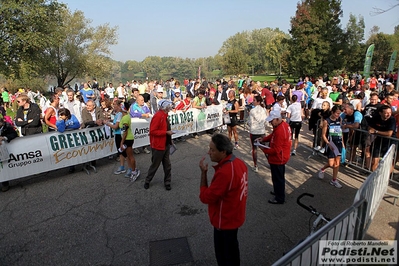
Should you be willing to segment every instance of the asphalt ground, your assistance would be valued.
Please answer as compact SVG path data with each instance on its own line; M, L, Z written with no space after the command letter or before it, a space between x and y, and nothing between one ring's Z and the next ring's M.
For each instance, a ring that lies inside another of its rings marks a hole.
M213 229L210 224L206 206L199 201L200 170L198 164L202 156L206 155L211 135L202 132L199 139L189 138L184 142L177 142L178 150L171 156L172 166L172 191L166 191L163 184L163 172L161 166L147 191L142 187L150 162L150 154L135 155L141 175L136 182L131 182L122 175L113 175L119 165L118 161L105 158L98 161L98 172L87 175L79 165L75 173L69 174L66 168L12 181L10 191L0 194L0 265L216 265L213 247ZM239 127L240 147L234 153L248 164L249 182L246 222L238 231L242 265L270 265L309 234L309 221L312 215L296 204L296 198L303 192L313 193L315 197L306 199L305 203L313 206L327 216L333 218L352 204L356 192L366 177L355 169L341 166L339 176L344 188L338 189L329 184L332 172L329 168L323 181L317 178L317 171L327 161L324 157L312 154L310 133L304 125L297 154L291 158L286 168L286 205L272 205L267 203L272 187L269 165L263 154L259 152L259 173L253 173L249 134ZM394 239L398 224L399 208L393 204L393 198L384 198L367 234L367 239ZM208 178L213 176L213 168L209 167Z

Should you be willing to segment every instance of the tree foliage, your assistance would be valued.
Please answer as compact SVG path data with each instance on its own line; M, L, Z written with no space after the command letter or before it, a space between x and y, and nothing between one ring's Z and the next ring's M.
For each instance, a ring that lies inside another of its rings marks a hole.
M0 64L0 72L8 76L19 77L22 63L34 66L41 57L46 46L49 46L54 39L48 37L56 35L59 23L58 13L66 6L55 1L41 0L2 0L0 3L0 35L1 39L0 46L0 53L1 57Z
M220 49L218 54L225 72L232 74L247 73L253 70L256 73L262 73L270 71L278 71L279 65L275 63L281 61L277 57L281 56L280 55L267 50L275 48L276 42L285 36L288 36L278 29L264 28L262 29L256 29L252 31L246 31L238 33L226 40ZM285 46L277 49L284 49Z
M99 26L95 28L89 26L91 21L87 19L82 11L71 12L67 9L64 9L61 15L61 19L62 23L58 26L57 37L60 33L63 38L56 38L56 41L47 46L40 62L40 68L43 73L52 75L57 78L58 86L62 86L77 77L83 77L87 75L99 77L107 77L116 66L109 57L110 53L109 46L116 43L116 28L110 28L107 24Z
M371 69L373 69L377 71L385 71L387 68L389 64L390 57L393 51L391 44L390 44L388 35L383 33L378 33L373 35L367 40L366 45L367 47L372 44L376 45L375 46L372 60Z
M342 67L342 61L341 57L345 48L344 36L343 31L340 27L340 19L342 15L341 0L304 0L298 3L295 16L291 18L291 27L290 31L291 37L289 44L290 55L289 59L291 71L298 75L310 74L319 75L323 73L330 73L333 69L338 69Z
M363 16L357 17L351 13L349 19L345 32L345 40L347 44L347 48L344 50L343 57L344 69L351 72L356 72L363 68L364 60L364 55L366 48L364 42L364 33L365 25Z

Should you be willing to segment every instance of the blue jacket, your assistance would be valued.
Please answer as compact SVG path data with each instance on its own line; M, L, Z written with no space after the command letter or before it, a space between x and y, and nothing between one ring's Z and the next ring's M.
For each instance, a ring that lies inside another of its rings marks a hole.
M78 120L75 115L72 114L70 119L66 120L57 120L56 124L57 128L57 131L62 132L66 131L64 130L69 130L78 129L80 128L80 124Z

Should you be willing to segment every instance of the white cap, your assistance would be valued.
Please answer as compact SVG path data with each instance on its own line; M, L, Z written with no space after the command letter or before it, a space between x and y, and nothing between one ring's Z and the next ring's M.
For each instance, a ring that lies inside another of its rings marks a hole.
M271 111L269 115L266 119L266 121L270 122L271 121L276 118L282 118L281 113L281 112L277 110L272 110L274 111Z
M157 91L158 93L161 92L163 93L164 92L163 87L159 86L158 85Z

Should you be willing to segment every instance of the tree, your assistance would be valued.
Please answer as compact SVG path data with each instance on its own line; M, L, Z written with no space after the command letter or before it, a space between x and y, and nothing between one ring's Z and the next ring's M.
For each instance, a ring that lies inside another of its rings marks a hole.
M17 79L20 74L21 64L28 65L35 67L37 61L41 59L45 48L51 44L57 38L56 36L59 23L59 13L66 6L55 1L41 0L2 0L0 4L0 36L2 41L0 43L0 52L1 56L0 65L0 72L6 75L11 75ZM54 38L49 38L49 36L54 36Z
M335 69L341 68L342 64L341 56L345 48L344 36L343 31L340 27L340 18L342 15L341 0L304 0L298 4L295 16L291 18L291 26L290 33L292 38L289 42L289 47L290 55L289 60L291 71L298 75L310 74L319 75L326 72L329 73Z
M388 8L384 9L376 7L372 8L375 10L372 13L372 15L379 15L387 12L397 7L399 7L399 1L399 0L397 0L398 3L394 4L393 4Z
M373 35L367 40L366 44L367 48L369 45L374 44L375 46L372 61L371 69L373 69L377 71L382 71L386 70L389 64L390 57L393 51L392 47L389 41L389 35L382 33L378 33ZM364 53L365 55L365 50Z
M116 35L117 28L110 28L108 24L102 25L95 28L89 26L91 21L87 19L82 11L76 11L72 13L65 7L60 15L60 22L57 29L57 33L47 37L55 39L45 50L40 61L40 69L43 74L49 74L53 75L57 78L58 86L62 86L68 83L77 77L94 76L98 78L103 77L107 77L116 67L115 63L108 57L110 54L109 46L117 43L117 39Z
M236 34L225 41L219 51L219 55L221 59L221 64L225 73L234 74L243 73L247 73L250 71L257 73L265 72L266 70L275 66L270 60L270 55L268 55L266 45L273 40L274 37L282 33L279 29L264 28L262 29L256 29L250 32L246 31Z
M282 32L278 32L269 42L268 41L265 47L265 56L269 63L269 67L271 70L272 68L275 73L279 73L279 75L281 75L283 66L285 62L283 59L287 55L288 51L288 47L287 40L289 40L289 35ZM284 67L287 67L286 63Z
M228 38L223 44L219 51L219 55L221 56L221 64L225 72L230 74L247 73L249 67L251 63L249 51L249 44L248 40L250 39L250 34L247 32L236 33L234 36Z
M364 50L367 49L363 43L364 39L364 31L365 27L364 20L363 16L359 16L358 20L353 14L350 14L349 20L346 28L345 35L345 39L347 43L347 49L344 50L343 58L344 60L344 68L350 72L354 72L358 71L363 68L364 60Z

